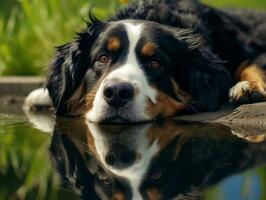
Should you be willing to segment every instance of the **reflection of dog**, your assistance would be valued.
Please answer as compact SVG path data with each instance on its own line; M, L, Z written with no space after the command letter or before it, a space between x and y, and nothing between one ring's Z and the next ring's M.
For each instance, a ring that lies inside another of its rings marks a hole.
M152 200L165 199L197 199L200 195L200 189L213 185L231 174L237 173L260 163L265 162L266 143L254 144L247 143L246 141L236 137L230 133L230 129L222 125L183 124L171 122L165 124L157 125L145 124L137 126L122 127L112 126L97 126L94 124L86 124L82 119L68 119L64 120L58 120L55 127L50 150L54 163L60 174L63 180L85 199L99 199L103 200L116 199L135 199L139 200L144 199Z
M266 94L265 70L266 64L266 45L265 34L266 30L265 13L253 12L236 12L218 10L211 8L193 0L156 0L154 1L138 1L121 11L107 22L101 22L92 17L86 30L78 34L75 41L59 47L52 63L47 85L57 115L86 115L89 121L98 122L108 121L117 122L135 122L152 120L158 117L168 117L180 113L189 113L216 110L227 98L231 85L230 96L231 101L245 103L265 100ZM40 95L34 94L27 99L27 103L37 106Z

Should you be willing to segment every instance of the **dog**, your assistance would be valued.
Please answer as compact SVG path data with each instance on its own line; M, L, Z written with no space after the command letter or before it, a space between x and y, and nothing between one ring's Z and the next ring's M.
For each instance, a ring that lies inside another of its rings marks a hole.
M204 190L222 183L225 179L261 165L265 163L266 141L257 142L257 138L252 141L248 137L240 138L232 134L230 128L221 124L209 124L168 121L161 124L144 123L130 126L102 125L87 122L78 118L73 119L65 118L57 118L53 131L51 145L49 149L54 166L60 176L64 186L70 188L82 199L105 200L113 199L124 200L139 200L144 199L148 200L193 199L201 199L204 195Z
M266 100L266 27L266 13L257 11L223 10L210 7L194 0L147 0L138 1L119 11L112 17L105 21L100 21L91 13L85 30L77 34L75 40L57 48L49 73L45 90L40 89L30 94L25 102L29 108L48 106L52 105L59 116L85 116L89 121L99 123L109 122L114 123L128 123L143 122L186 114L218 110L222 104L226 104L229 100L235 104L252 103Z

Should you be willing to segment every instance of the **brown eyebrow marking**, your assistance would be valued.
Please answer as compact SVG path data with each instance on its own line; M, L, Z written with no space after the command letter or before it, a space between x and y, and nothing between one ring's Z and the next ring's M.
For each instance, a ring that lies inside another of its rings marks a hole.
M141 50L141 54L144 56L152 56L155 52L157 48L156 44L155 44L151 42L147 42L146 45L145 43Z
M107 47L109 51L114 52L120 49L121 45L121 42L119 38L115 36L110 36L112 37L108 38L107 43Z

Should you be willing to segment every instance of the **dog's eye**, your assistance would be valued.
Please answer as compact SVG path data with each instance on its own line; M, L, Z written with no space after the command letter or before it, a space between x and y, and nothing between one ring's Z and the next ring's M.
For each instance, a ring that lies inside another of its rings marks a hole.
M105 54L100 55L97 59L97 63L98 62L102 64L104 64L108 63L109 59L109 57Z
M151 178L154 180L159 180L160 179L162 174L158 172L153 174L152 173Z
M162 179L162 173L158 171L156 172L153 173L153 175L152 173L150 177L152 181L156 182L160 182Z
M154 59L153 58L150 62L149 66L153 68L157 68L161 67L161 64L159 60Z

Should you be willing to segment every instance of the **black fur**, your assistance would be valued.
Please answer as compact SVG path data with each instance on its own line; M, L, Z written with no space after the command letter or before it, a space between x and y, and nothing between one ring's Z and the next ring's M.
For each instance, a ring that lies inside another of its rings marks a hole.
M88 27L86 31L77 34L74 42L63 45L64 46L57 47L57 51L51 64L50 74L49 74L47 82L47 88L56 110L56 115L63 115L67 113L65 102L73 95L75 91L81 83L92 62L88 56L91 49L91 47L97 36L103 27L103 23L99 22L91 13L90 20L87 24Z
M106 22L100 22L91 13L90 22L86 30L78 34L74 42L65 45L58 48L54 60L51 65L51 71L48 78L47 86L58 115L63 115L68 113L65 103L73 94L82 81L85 74L90 68L92 61L88 56L92 46L98 35L107 26L108 22L127 19L145 20L159 23L168 26L177 39L186 45L184 59L179 61L183 67L177 68L173 68L167 72L174 76L177 83L180 84L182 89L191 94L193 98L185 111L190 113L194 112L216 110L219 106L227 101L229 87L234 83L233 77L236 70L243 62L255 63L266 68L266 22L262 19L266 19L266 14L262 12L218 10L207 6L195 0L146 0L144 1L137 1L120 11ZM163 83L158 86L166 88ZM96 72L92 70L92 76ZM169 48L175 48L170 45Z

